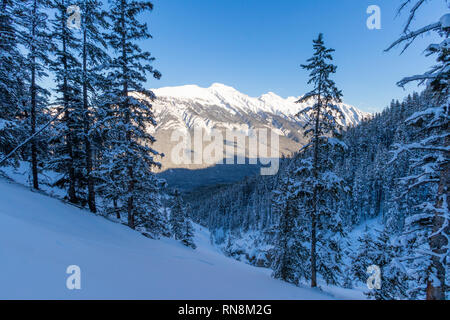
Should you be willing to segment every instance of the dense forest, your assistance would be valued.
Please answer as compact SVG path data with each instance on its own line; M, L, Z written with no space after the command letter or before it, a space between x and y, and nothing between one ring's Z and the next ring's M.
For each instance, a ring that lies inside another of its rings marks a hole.
M431 217L422 217L424 204L436 201L437 186L420 185L410 191L412 184L407 179L424 173L415 165L415 158L420 156L420 152L400 155L394 159L394 148L423 135L422 125L410 125L412 115L426 111L430 105L439 104L428 89L421 93L408 96L403 102L393 101L389 107L357 126L347 129L341 137L347 147L345 151L329 154L335 161L334 172L341 177L348 190L340 192L330 206L333 217L326 217L327 223L333 223L323 227L324 237L327 241L339 234L337 245L324 251L323 255L330 259L331 253L339 256L339 260L324 261L323 271L329 268L334 276L327 281L347 286L367 279L366 271L361 266L376 264L384 259L391 262L396 258L405 256L421 246L426 246L426 237L422 232L431 232ZM189 194L185 197L191 205L194 219L212 230L213 240L226 254L258 266L271 267L278 251L277 236L289 234L307 247L310 230L307 217L298 217L306 220L298 221L300 230L283 231L280 225L285 214L279 208L284 208L289 201L302 202L301 198L290 200L285 199L289 187L286 183L286 179L294 176L292 170L298 168L303 159L300 152L292 159L284 159L277 175L268 177L258 176L249 178L240 183L212 188ZM384 229L369 230L359 239L345 237L358 225L374 219L379 220ZM381 298L423 298L424 290L413 294L406 289L402 292L388 293ZM420 276L415 268L424 268L417 260L405 264L406 274ZM376 238L383 236L387 238L381 241L384 246L392 246L390 250L376 249ZM408 288L416 288L423 279L409 279ZM304 248L305 256L295 263L304 265L309 256ZM298 284L301 280L296 275L291 281ZM347 249L359 247L357 254ZM396 283L398 275L394 274L392 281ZM382 273L388 273L386 265ZM392 255L382 259L383 254ZM300 202L295 208L303 207ZM331 231L333 235L325 235Z
M140 41L152 38L146 24L137 20L140 14L153 9L152 2L119 0L110 2L108 8L99 0L81 0L74 3L64 0L2 0L0 7L0 144L1 166L18 166L20 161L30 162L31 184L36 191L46 183L45 172L57 172L57 178L50 187L58 187L66 192L64 199L71 204L89 208L90 212L109 215L152 238L171 234L171 230L181 223L188 232L175 231L176 238L191 246L192 237L185 209L170 224L164 208L176 200L165 191L165 182L152 174L161 164L157 161L161 155L151 147L155 138L148 133L148 127L156 125L151 103L155 96L143 86L149 76L159 79L162 74L151 66L155 58L140 47ZM132 94L139 91L139 97Z
M330 77L337 69L332 63L334 50L326 47L321 34L313 43L314 54L302 68L310 71L309 83L314 89L302 97L299 102L314 98L314 106L299 111L299 116L306 115L305 136L309 142L291 159L283 159L279 173L273 177L256 177L237 184L213 189L209 193L202 190L202 195L192 194L186 198L191 201L195 219L212 230L211 238L226 254L259 266L273 268L273 277L296 284L310 282L311 287L316 287L318 277L329 284L351 287L356 283L365 281L373 268L378 268L384 283L376 290L367 292L368 298L383 299L444 299L448 291L449 201L449 61L448 36L450 29L445 14L439 22L413 31L409 31L417 10L423 3L419 1L411 11L402 36L389 47L387 51L403 43L405 51L419 35L434 31L445 40L426 49L427 55L435 55L437 64L425 74L408 77L399 81L400 87L417 80L427 88L421 93L408 96L403 102L393 101L389 107L353 128L341 128L336 120L342 116L332 103L340 101L342 94ZM355 239L350 236L353 229L362 223L375 218L382 224L372 230L367 226L363 235ZM405 1L400 9L401 12L410 2Z

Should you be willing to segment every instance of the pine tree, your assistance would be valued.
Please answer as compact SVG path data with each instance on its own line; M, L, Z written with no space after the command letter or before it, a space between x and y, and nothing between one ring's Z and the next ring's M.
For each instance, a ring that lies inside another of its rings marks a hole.
M16 11L20 28L19 42L26 50L26 55L24 58L24 65L27 75L25 79L29 80L27 84L29 94L26 95L26 110L29 115L29 119L26 124L29 129L29 136L35 135L38 125L43 123L45 118L44 111L48 103L49 92L37 83L39 80L47 76L46 71L49 64L49 60L48 56L51 49L51 42L47 30L48 29L47 22L48 18L45 12L48 8L49 4L47 0L22 0L17 3ZM43 143L42 138L35 138L31 140L31 152L32 184L35 189L39 189L38 172L38 145Z
M194 230L190 218L190 210L189 205L185 205L182 199L180 192L176 189L174 192L171 208L171 212L169 221L171 228L171 232L175 239L180 241L186 246L190 247L194 249L196 248L194 241Z
M273 272L271 277L298 285L302 278L310 279L310 267L309 250L306 239L308 230L305 230L303 222L299 219L298 208L299 204L295 196L294 181L288 175L280 180L278 189L274 191L273 205L275 213L278 215L278 222L274 242L275 247L274 252L275 256L272 265Z
M169 223L168 224L166 213L164 210L161 199L162 195L162 190L165 188L166 184L165 180L159 179L155 175L151 175L148 177L142 177L142 182L136 186L136 196L135 200L140 205L135 207L135 229L140 231L145 235L153 239L158 239L162 236L168 237L171 233L168 227ZM141 178L140 176L136 176L137 178Z
M362 282L366 282L367 278L367 272L366 274L367 267L373 264L376 259L375 254L373 243L374 241L368 229L367 228L362 236L358 238L359 245L357 250L352 256L352 264L351 271L356 280Z
M340 193L346 191L343 179L337 176L333 170L334 166L333 153L346 148L345 144L339 139L341 126L337 121L344 116L336 104L341 102L342 93L336 87L334 81L330 80L330 75L336 72L336 66L327 62L332 60L333 49L327 49L324 45L323 36L321 33L318 38L313 41L314 53L313 57L307 60L310 63L301 67L311 72L308 83L314 85L314 89L301 98L298 102L305 102L313 100L313 105L302 110L296 115L305 119L305 137L309 138L308 142L302 149L299 156L300 160L294 173L298 180L296 184L296 196L306 205L303 213L309 215L311 228L311 287L317 287L317 272L319 268L328 281L335 282L335 273L339 270L340 250L338 238L342 236L342 227L341 220L336 211L332 206ZM325 246L325 251L320 258L316 247L318 242ZM320 240L327 233L332 241Z
M67 186L68 192L68 200L72 203L80 203L84 196L83 192L85 181L83 181L83 161L84 157L82 148L83 122L81 75L81 65L76 56L76 50L80 45L80 41L75 35L75 31L67 26L67 8L68 4L67 0L52 0L52 6L55 11L55 17L52 22L52 38L56 46L54 50L55 59L51 67L55 77L58 108L63 108L64 114L62 121L57 123L53 126L54 131L52 139L53 151L52 157L47 167L63 175L58 184L62 186Z
M378 300L392 300L405 299L407 298L408 278L407 272L402 266L398 259L401 257L401 248L393 244L387 231L385 230L379 232L375 240L371 245L371 253L370 253L372 262L371 264L379 266L381 270L381 289L373 289L365 293L370 298Z
M449 192L450 178L450 135L448 131L450 96L449 92L450 74L449 44L448 37L450 33L450 13L445 13L439 21L413 31L410 28L419 8L423 6L424 1L416 0L410 12L402 36L389 47L387 51L401 44L405 44L403 51L407 49L418 36L433 32L442 39L441 43L431 43L426 50L427 54L436 56L437 64L424 74L404 78L398 84L403 87L406 83L414 81L427 84L434 98L431 104L427 109L414 114L405 121L408 125L420 127L421 135L413 142L395 146L393 162L397 159L397 155L404 152L419 154L413 158L412 174L403 179L407 193L418 187L427 185L431 188L438 188L434 199L425 199L420 205L420 211L408 219L408 229L417 235L416 239L425 244L425 239L428 243L428 248L422 248L415 254L421 256L425 253L430 263L423 264L423 268L427 268L426 275L423 279L426 283L426 297L430 300L445 300L448 284L446 280L450 238L450 216L449 212L450 198ZM409 6L411 1L403 0L400 11Z
M129 227L134 229L136 225L135 218L138 213L148 210L156 212L159 208L144 207L137 200L141 192L145 192L148 187L152 192L156 188L153 169L161 165L155 160L159 153L150 146L156 141L148 130L148 126L155 126L156 122L153 115L151 101L155 98L154 94L143 86L146 80L146 74L150 74L159 79L161 74L152 67L151 63L154 59L149 52L143 52L136 42L150 38L146 24L138 22L137 15L153 9L153 5L147 1L113 0L111 4L109 15L111 22L112 28L108 35L108 42L115 55L109 65L108 88L105 101L102 105L102 114L101 124L106 145L102 157L100 175L104 177L103 189L109 190L107 197L115 197L118 204L117 210L126 212Z
M184 204L181 198L180 192L176 189L173 196L173 203L171 207L171 211L169 223L170 223L172 233L175 239L179 240L183 239L184 233L184 225L185 209Z
M21 118L25 118L26 105L26 85L24 80L28 78L22 67L24 58L19 49L18 35L19 35L16 11L17 5L16 1L6 0L1 0L0 5L0 106L0 152L7 155L20 142L21 138L26 136L25 130L23 130ZM0 165L13 164L10 162L5 162Z
M93 172L94 158L93 145L96 145L94 139L96 130L91 131L93 127L96 115L97 116L95 103L99 101L106 89L107 82L104 78L104 69L109 61L109 57L106 51L107 45L104 35L103 30L108 27L106 19L106 12L101 9L102 3L97 0L80 0L79 5L82 13L81 18L81 52L80 52L82 68L81 87L82 85L83 133L86 181L87 183L88 205L91 212L97 212L94 185L95 172ZM99 144L98 148L103 147Z
M183 236L181 241L184 245L193 249L196 249L196 245L194 241L194 235L195 237L194 230L189 215L186 215L185 219L184 220L183 232Z

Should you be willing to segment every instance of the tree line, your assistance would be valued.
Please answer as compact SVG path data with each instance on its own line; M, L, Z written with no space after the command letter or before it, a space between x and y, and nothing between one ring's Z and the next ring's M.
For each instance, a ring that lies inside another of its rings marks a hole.
M381 267L383 286L378 290L366 292L369 298L382 299L445 299L448 292L448 263L450 226L449 203L449 73L448 36L450 32L449 15L444 15L440 21L410 32L411 23L424 1L417 1L415 5L403 0L400 11L412 6L403 35L388 50L402 44L407 48L418 36L433 30L442 42L430 44L426 52L436 58L436 64L428 72L398 81L400 86L416 80L426 86L423 93L410 95L403 102L393 101L391 106L355 127L344 130L339 125L340 110L336 106L343 95L330 76L337 71L332 62L333 49L326 48L322 34L313 42L314 55L301 67L309 71L308 83L314 88L299 101L312 100L314 105L300 111L298 115L305 116L305 135L308 143L291 159L283 159L279 173L274 177L255 177L231 186L226 186L191 200L196 220L210 228L213 242L222 247L225 253L241 260L243 256L251 263L273 268L273 277L296 284L308 281L312 287L318 286L318 278L328 284L351 287L367 278L366 268L372 264ZM347 235L363 221L379 217L383 226L381 230L366 230L356 242ZM242 246L242 238L252 242L251 246Z
M154 175L154 169L160 167L159 159L162 155L152 147L155 140L147 128L157 125L151 104L155 97L145 86L148 76L159 79L161 74L153 65L154 58L151 53L142 49L141 42L152 38L146 23L140 21L139 16L153 10L153 4L149 1L112 0L107 6L100 0L1 0L0 8L0 151L4 156L1 165L16 166L20 160L31 163L31 185L36 190L42 187L41 172L57 172L57 178L53 185L66 191L65 199L72 204L88 207L90 211L114 215L119 220L125 220L129 228L143 230L152 237L170 234L170 225L162 202L174 197L162 192L165 182ZM68 6L80 8L79 26L75 25ZM187 214L183 206L181 214Z

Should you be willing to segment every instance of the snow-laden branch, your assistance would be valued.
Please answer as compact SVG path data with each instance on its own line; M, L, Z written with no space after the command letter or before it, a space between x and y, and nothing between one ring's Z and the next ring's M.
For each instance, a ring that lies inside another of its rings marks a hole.
M66 107L62 109L52 118L37 131L32 135L21 143L8 154L0 160L0 165L8 159L19 149L23 146L30 142L32 140L38 135L45 129L54 121L58 119L59 115L66 111L68 107Z
M420 7L425 1L426 0L419 0L413 7L410 11L410 15L409 16L406 24L403 31L404 33L408 33L407 32L415 15L417 11ZM405 2L402 7L404 7L409 1L409 0Z
M441 22L438 22L431 24L412 32L410 32L401 37L390 45L387 49L383 50L386 52L389 51L396 46L406 41L411 41L412 39L412 41L420 35L433 30L439 30L441 26ZM411 43L412 42L410 42L403 48L402 53L408 48Z

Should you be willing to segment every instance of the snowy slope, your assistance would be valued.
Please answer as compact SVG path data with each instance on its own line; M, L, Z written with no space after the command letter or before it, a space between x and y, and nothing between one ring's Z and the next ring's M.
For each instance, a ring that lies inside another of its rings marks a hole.
M205 229L198 227L196 241L199 248L194 251L184 247L171 239L151 240L128 228L68 205L56 199L30 191L24 187L0 178L0 299L187 299L330 299L334 297L329 294L307 288L299 288L270 278L270 270L257 268L225 257L209 244L209 234ZM81 290L67 290L66 285L66 268L70 265L78 265L81 269ZM339 298L347 298L341 290L335 294Z

